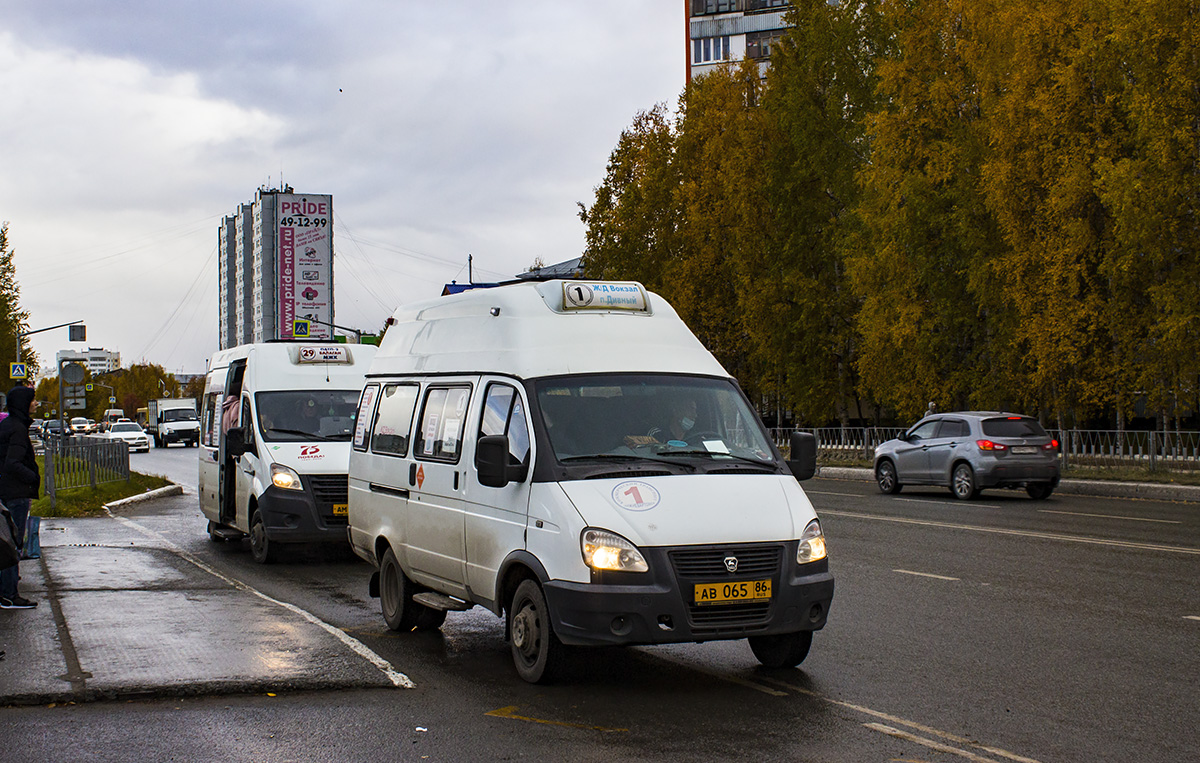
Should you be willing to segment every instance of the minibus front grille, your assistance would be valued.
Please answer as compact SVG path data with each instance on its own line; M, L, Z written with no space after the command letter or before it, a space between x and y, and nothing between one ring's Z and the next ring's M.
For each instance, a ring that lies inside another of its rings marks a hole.
M689 615L692 625L692 636L712 635L718 635L726 631L743 633L747 630L754 630L755 625L766 626L770 617L770 602L735 604L707 606L688 605Z
M347 515L334 515L334 504L346 505L348 501L348 475L341 475L307 475L303 477L309 484L320 516L328 524L347 524Z
M739 579L755 576L777 576L781 568L782 546L775 545L763 546L732 546L673 550L669 554L674 571L679 578L699 578L694 582L706 582L714 580ZM737 559L736 571L730 573L725 561L728 556Z

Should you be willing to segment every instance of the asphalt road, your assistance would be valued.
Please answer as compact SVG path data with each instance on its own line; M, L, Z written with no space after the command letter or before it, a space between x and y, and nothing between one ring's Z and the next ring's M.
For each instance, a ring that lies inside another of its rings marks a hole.
M196 449L175 447L131 456L135 470L165 474L190 488L190 499L149 504L127 515L233 579L305 610L360 640L413 680L417 688L176 699L0 710L0 729L8 750L36 751L47 759L98 760L158 759L303 760L465 760L472 759L595 760L736 759L824 761L1193 761L1200 746L1200 705L1195 698L1195 677L1200 674L1200 505L1061 496L1035 503L1021 493L989 492L965 504L934 488L885 498L867 483L815 480L804 484L825 525L837 588L828 624L800 669L774 672L761 669L743 641L582 652L571 682L549 687L528 686L515 675L498 618L482 610L451 614L440 634L395 634L387 631L365 586L371 569L347 554L302 549L277 566L258 566L240 544L211 544L195 501Z

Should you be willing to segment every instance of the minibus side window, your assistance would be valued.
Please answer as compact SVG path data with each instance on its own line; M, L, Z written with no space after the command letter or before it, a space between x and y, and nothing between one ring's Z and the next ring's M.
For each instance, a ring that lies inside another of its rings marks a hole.
M509 464L518 465L524 463L529 454L530 446L529 432L521 398L514 388L506 384L492 383L488 388L485 400L479 435L507 435L509 440Z
M457 463L461 454L462 440L470 394L470 386L432 387L427 389L418 428L415 432L413 454L417 458Z
M361 451L366 451L368 444L368 435L373 424L372 418L375 408L375 400L379 390L379 384L366 385L361 395L360 401L355 418L355 426L353 440L353 449Z
M202 432L203 444L208 447L217 448L219 441L219 416L216 412L219 408L222 391L218 390L205 395L202 418L203 423Z
M384 386L379 396L378 408L373 425L370 445L374 453L398 456L405 456L408 451L409 435L418 394L418 384L390 384ZM366 410L360 410L360 416L368 415Z

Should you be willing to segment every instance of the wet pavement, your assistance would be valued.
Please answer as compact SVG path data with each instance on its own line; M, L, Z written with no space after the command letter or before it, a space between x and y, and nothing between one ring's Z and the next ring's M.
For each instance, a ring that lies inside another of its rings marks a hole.
M300 608L276 600L226 576L136 522L117 515L77 519L43 518L41 529L41 558L21 562L21 594L40 603L36 610L0 610L0 705L31 704L117 698L404 686L412 684L364 645Z

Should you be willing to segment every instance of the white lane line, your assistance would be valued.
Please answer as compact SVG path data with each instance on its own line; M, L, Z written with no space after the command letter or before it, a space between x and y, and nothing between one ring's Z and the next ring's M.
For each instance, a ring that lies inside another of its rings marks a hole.
M763 677L765 681L814 698L896 725L903 726L928 735L936 736L957 744L983 750L995 755L1020 763L1040 763L1036 759L1025 757L999 748L983 746L963 737L915 722L859 705L827 697L815 691L794 685L778 679Z
M957 506L963 508L985 508L998 509L1002 506L979 503L972 501L968 503L950 499L940 500L905 498L894 498L895 501L929 504L941 506Z
M921 745L940 752L953 754L978 763L997 763L994 759L981 756L964 749L958 748L928 739L878 723L863 723L865 727L888 735Z
M250 593L270 603L291 611L335 637L355 653L372 664L379 670L398 688L415 688L415 684L405 675L394 669L391 664L364 644L338 628L324 621L312 614L290 603L278 600L256 589L241 581L226 576L175 544L161 534L127 518L115 515L106 506L105 509L110 517L146 536L163 543L174 553L196 566L239 590Z
M873 515L852 512L826 510L821 510L820 514L915 525L922 526L964 530L987 533L1080 543L1130 549L1178 553L1192 555L1200 555L1200 548L1194 548L1098 539L1054 533L1005 529L935 521Z
M893 572L911 575L931 578L948 581L959 581L961 578L950 577L928 573L917 572L901 569L894 569Z
M1200 621L1200 616L1184 616L1184 619L1194 620L1196 621Z
M1132 517L1102 514L1073 512L1052 510L1039 510L1040 513L1058 514L1085 517L1126 520L1170 524L1182 524L1182 521L1154 519L1138 517Z

